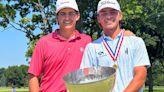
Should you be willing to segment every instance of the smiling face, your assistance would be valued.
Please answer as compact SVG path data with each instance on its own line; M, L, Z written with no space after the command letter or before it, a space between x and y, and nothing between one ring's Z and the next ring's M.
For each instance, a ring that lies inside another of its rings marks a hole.
M97 18L98 22L101 26L104 31L107 30L115 30L119 27L119 23L122 19L122 13L114 9L110 8L105 8L101 10L100 11L98 14Z
M76 22L78 21L80 17L79 12L75 11L74 9L68 8L63 8L65 9L61 9L58 13L57 16L57 20L61 29L66 29L64 30L68 29L66 30L75 29Z

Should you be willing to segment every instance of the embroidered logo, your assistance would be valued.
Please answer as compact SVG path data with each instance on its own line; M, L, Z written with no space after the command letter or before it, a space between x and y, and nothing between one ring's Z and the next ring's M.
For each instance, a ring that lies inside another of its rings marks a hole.
M102 51L101 51L97 53L99 54L97 55L101 56L105 53Z
M84 48L81 47L80 50L80 52L84 52Z
M128 54L128 48L126 48L125 53Z
M97 55L100 57L107 56L107 53L103 52L104 51L101 51L97 52Z

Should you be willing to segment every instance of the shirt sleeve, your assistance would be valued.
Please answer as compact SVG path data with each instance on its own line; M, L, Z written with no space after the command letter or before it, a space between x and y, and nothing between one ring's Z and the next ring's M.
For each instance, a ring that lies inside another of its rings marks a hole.
M139 38L139 40L134 42L137 44L135 44L136 46L135 54L134 59L134 67L137 66L145 66L150 67L150 62L146 48L145 44L143 40L144 39Z
M42 72L43 63L44 61L44 56L43 58L44 54L43 56L44 52L43 54L44 46L44 44L42 40L39 40L36 45L34 50L32 56L30 63L30 65L28 71L29 74L32 74L38 77L39 77Z

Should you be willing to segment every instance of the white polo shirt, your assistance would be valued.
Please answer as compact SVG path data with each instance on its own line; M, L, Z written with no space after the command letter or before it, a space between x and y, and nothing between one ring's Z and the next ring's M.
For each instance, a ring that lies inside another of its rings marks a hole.
M144 41L139 37L133 36L124 36L124 37L120 51L116 62L118 66L116 73L116 79L114 87L113 92L123 92L123 91L128 85L133 78L134 73L133 70L135 66L144 66L142 65L150 66L150 63L147 51L145 45ZM114 40L109 37L107 37L103 34L100 38L87 45L85 49L82 61L80 68L85 68L95 66L107 66L112 67L114 63L108 52L104 46L103 43L102 38L106 39L107 43L111 48L114 51L116 47L119 37L120 39L121 33L119 33L119 34ZM142 92L142 89L139 91Z

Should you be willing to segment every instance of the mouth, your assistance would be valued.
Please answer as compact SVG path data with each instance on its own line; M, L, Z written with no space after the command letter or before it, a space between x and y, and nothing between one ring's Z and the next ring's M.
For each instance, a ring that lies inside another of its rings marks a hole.
M113 23L114 21L115 23L115 19L113 18L109 18L111 19L106 19L105 22L108 26L109 25Z
M107 20L109 21L105 21L105 24L108 25L110 25L114 22Z
M72 21L64 21L63 24L66 25L71 25L72 23Z

